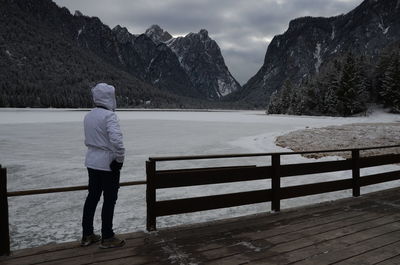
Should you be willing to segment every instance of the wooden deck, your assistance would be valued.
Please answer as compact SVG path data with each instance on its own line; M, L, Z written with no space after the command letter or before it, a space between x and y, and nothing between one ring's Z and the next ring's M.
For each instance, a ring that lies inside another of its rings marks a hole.
M79 247L78 242L50 245L31 249L16 251L9 257L0 257L0 265L45 264L66 264L70 265L85 264L239 264L311 264L317 265L332 264L377 264L381 265L400 264L400 187L359 197L346 199L283 211L278 213L262 214L189 226L183 226L150 233L140 232L122 235L127 241L127 245L121 249L101 250L96 245L85 248Z

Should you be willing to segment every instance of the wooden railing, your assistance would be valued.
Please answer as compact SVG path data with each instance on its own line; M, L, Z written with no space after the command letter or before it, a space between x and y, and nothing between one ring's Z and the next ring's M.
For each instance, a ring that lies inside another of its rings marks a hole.
M343 190L352 189L352 195L356 197L360 196L360 187L400 179L400 170L365 176L360 177L360 169L370 167L400 163L400 154L388 154L365 157L360 157L360 151L379 149L398 148L400 145L350 149L322 150L315 151L245 154L202 156L156 157L150 157L146 163L147 187L146 193L147 209L147 231L156 230L156 218L163 216L252 204L266 202L271 202L271 210L280 211L281 200ZM156 191L162 189L237 182L246 181L262 180L269 179L271 188L259 190L207 196L176 199L159 201L156 197ZM248 157L271 157L271 165L265 166L246 166L178 169L170 170L157 170L157 162L210 159L244 158ZM351 171L350 178L295 186L281 187L281 178L340 171ZM321 153L336 153L339 152L350 152L350 159L330 161L291 164L281 164L281 156Z
M156 230L156 217L185 213L266 202L271 202L271 210L280 211L280 200L348 189L352 189L355 197L360 196L360 187L400 179L400 170L359 177L361 168L400 163L400 154L388 154L369 157L360 157L360 151L376 149L399 148L400 145L352 149L322 150L314 151L222 155L200 156L160 157L150 157L146 164L146 181L121 182L120 186L142 185L147 184L146 194L147 210L147 231ZM215 184L260 180L270 179L272 188L253 191L180 199L157 201L156 196L156 190L160 189ZM7 169L0 166L0 255L8 255L10 251L9 220L8 209L8 197L86 190L88 186L81 186L7 192ZM240 158L248 157L271 157L271 165L265 166L238 166L164 170L156 170L157 162L162 162L187 160ZM351 178L289 187L281 187L281 178L338 171L351 170ZM281 165L281 156L304 154L323 153L332 153L334 152L351 152L351 158L344 160L293 164Z
M8 192L7 187L7 169L0 166L0 255L10 255L10 245L9 224L8 201L8 197L21 196L34 195L52 193L67 192L85 190L89 189L87 185L83 186L79 186L65 187L42 189L32 190L14 191ZM126 186L143 185L147 183L144 181L133 181L129 182L124 182L120 183L120 186Z

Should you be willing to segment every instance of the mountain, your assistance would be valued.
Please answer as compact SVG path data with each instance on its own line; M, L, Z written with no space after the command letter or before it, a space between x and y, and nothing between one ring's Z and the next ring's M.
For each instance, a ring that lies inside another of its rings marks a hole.
M318 17L304 17L295 19L290 22L288 29L285 33L275 36L269 45L265 56L264 63L259 71L243 86L242 90L234 96L257 106L266 106L272 93L280 90L286 80L290 81L292 85L296 87L310 79L325 72L330 68L334 61L345 57L349 53L366 58L372 65L376 64L383 51L400 40L400 0L366 0L348 14L328 18Z
M100 19L83 16L80 12L76 12L74 16L65 8L60 8L50 0L5 0L0 2L0 70L0 107L92 107L92 102L89 88L98 82L109 82L117 88L117 98L119 106L128 107L144 106L155 107L171 107L194 106L203 104L192 99L181 97L155 87L130 73L132 71L140 72L145 66L140 59L140 55L134 50L122 45L123 40L122 36L117 37L109 27L101 23Z
M157 44L165 42L173 38L168 32L163 30L159 25L153 25L145 31L145 34L150 38Z
M201 62L209 68L189 72L183 66L177 54L167 43L173 39L171 35L157 26L153 26L142 34L134 35L121 25L111 29L96 17L87 17L77 10L73 16L68 9L59 7L50 0L1 0L0 5L0 65L0 106L21 107L25 106L56 107L83 107L92 106L88 88L98 81L109 82L117 87L121 106L129 107L144 105L154 107L218 107L218 104L209 101L220 97L211 95L221 95L237 89L233 81L233 87L228 87L223 91L220 86L214 86L215 92L204 91L202 86L194 82L196 74L206 78L204 82L211 83L215 80L230 80L231 76L221 58L216 61L217 66L212 66L213 58ZM196 50L199 54L192 55L200 57L207 53L220 56L218 45L208 37L204 42L213 44Z
M219 99L241 89L240 85L233 77L226 66L219 47L216 42L209 37L207 30L203 29L196 33L190 33L184 37L172 38L166 42L167 46L176 54L182 67L186 72L195 88L209 99Z
M219 47L217 43L209 37L207 30L203 29L196 33L190 33L183 37L173 38L168 32L163 30L158 25L154 25L146 30L145 34L152 39L154 43L161 45L165 44L175 55L179 62L180 67L186 74L194 88L204 97L210 100L218 100L232 93L241 89L240 85L233 77L226 66Z
M144 81L164 91L171 92L178 95L186 96L196 98L204 98L192 85L188 76L181 67L175 54L163 43L158 41L156 42L151 39L148 34L133 35L125 28L117 25L112 31L117 38L119 49L118 55L121 61L122 66L126 66L126 71L134 75ZM149 35L152 37L155 35Z

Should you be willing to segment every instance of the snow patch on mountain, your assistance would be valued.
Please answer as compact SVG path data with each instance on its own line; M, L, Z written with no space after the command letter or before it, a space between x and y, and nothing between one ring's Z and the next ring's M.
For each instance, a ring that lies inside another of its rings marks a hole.
M321 44L319 43L317 43L316 48L314 54L313 53L315 60L316 58L315 69L318 74L319 70L319 69L322 63L321 52Z
M379 23L378 26L382 31L383 34L386 35L390 27L391 26L385 27L384 26L382 23Z
M85 25L83 25L83 27L79 29L77 35L76 39L78 40L80 36L85 29Z
M5 50L5 53L11 58L12 58L12 54L9 50Z

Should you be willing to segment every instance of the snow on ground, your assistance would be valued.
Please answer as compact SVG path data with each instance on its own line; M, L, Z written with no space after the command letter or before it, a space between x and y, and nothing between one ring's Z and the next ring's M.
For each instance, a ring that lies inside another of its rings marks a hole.
M145 180L145 161L151 156L220 154L285 151L290 150L275 145L275 141L278 136L297 130L358 123L392 123L400 120L400 116L377 111L368 117L359 117L351 118L266 115L261 111L118 111L121 122L127 154L120 181ZM83 165L84 154L82 119L88 110L10 109L0 109L0 164L8 169L8 187L10 191L30 189L82 185L87 184L87 173ZM9 198L12 248L16 249L56 242L76 240L80 238L82 209L86 191L61 193ZM114 226L117 233L122 233L145 229L146 216L145 193L145 186L121 187L115 215ZM270 210L270 205L266 203L158 218L157 225L161 227L200 222L249 214ZM210 185L190 188L168 189L157 192L157 198L161 200L185 197L192 197L261 189L270 187L269 181L250 181L241 183ZM183 162L164 162L157 165L158 168L174 168L235 165L270 165L270 157L255 158L206 160ZM343 191L282 201L281 208L287 208L322 201L351 196L351 191ZM331 174L322 174L291 178L282 180L282 185L291 185L344 178L348 178L350 173L345 171ZM362 193L399 185L398 181L362 188ZM310 159L296 155L282 157L282 163L294 163L310 161ZM394 166L378 167L361 171L364 175L381 171L398 169ZM97 211L95 229L99 229L101 217ZM340 157L326 157L321 160L344 159ZM385 133L386 127L379 127Z
M277 136L276 143L279 146L289 148L294 151L326 150L355 148L381 146L400 145L400 122L395 123L365 123L330 126L319 128L297 130L278 137ZM400 148L391 148L387 149L377 149L361 151L361 156L377 155L387 153L400 153ZM350 152L343 152L339 153L319 153L306 155L306 157L318 158L324 156L338 155L347 158L351 156Z

